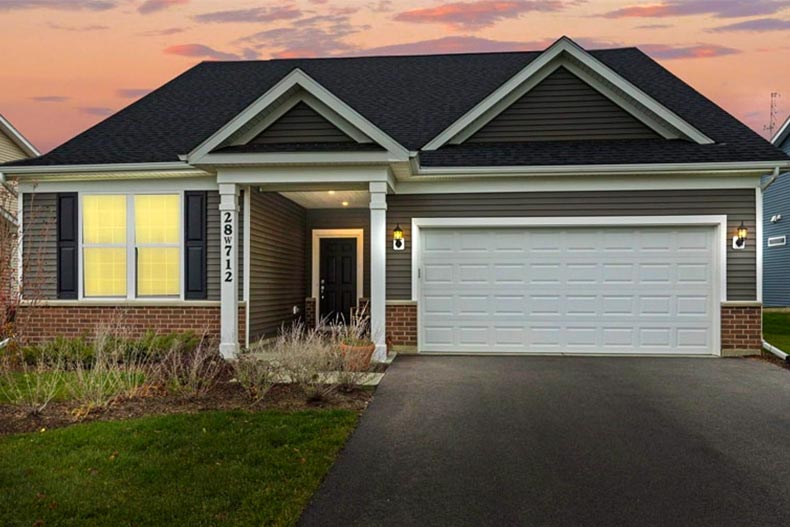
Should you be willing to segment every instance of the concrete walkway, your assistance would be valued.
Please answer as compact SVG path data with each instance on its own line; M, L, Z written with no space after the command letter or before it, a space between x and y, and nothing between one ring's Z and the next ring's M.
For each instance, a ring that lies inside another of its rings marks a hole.
M302 517L301 526L501 526L510 525L577 526L659 525L676 526L790 526L790 372L756 360L734 359L571 358L533 357L399 357L389 369L361 423Z

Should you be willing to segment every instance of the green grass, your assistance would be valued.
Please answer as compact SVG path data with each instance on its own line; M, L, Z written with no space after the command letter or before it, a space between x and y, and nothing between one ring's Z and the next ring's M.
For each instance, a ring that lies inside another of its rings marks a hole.
M0 518L4 527L29 526L41 519L46 526L276 526L293 525L356 424L356 414L350 411L261 412L251 413L237 411L149 417L129 421L88 423L40 433L0 437Z
M763 335L766 341L782 350L786 352L790 352L790 313L763 313Z

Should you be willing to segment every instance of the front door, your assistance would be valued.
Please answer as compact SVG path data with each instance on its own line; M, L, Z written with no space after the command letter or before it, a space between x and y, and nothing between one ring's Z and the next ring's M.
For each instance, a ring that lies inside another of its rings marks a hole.
M356 305L357 294L356 287L357 257L356 238L321 238L320 243L320 281L319 285L320 301L320 319L327 319L332 322L341 317L346 321L350 320L352 306Z

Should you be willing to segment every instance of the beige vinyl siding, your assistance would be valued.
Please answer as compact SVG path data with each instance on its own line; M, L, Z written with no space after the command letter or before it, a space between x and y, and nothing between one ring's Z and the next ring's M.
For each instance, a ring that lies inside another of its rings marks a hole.
M5 134L0 131L0 163L3 163L20 159L26 158L27 156L24 151Z
M57 193L42 193L30 194L23 194L23 296L30 300L48 300L57 298Z
M731 237L742 220L751 234L755 233L755 189L727 189L723 190L556 192L469 194L388 195L387 228L388 235L399 223L405 233L407 242L405 251L395 251L387 245L387 298L393 300L406 300L411 298L411 221L413 217L549 217L682 215L728 215L727 239ZM728 240L727 275L728 300L754 301L756 297L756 248L752 237L745 250L733 250Z
M528 141L641 139L660 138L657 134L609 99L561 66L554 72L475 133L466 142L509 142Z
M208 192L207 199L207 278L207 300L220 300L221 280L221 261L220 214L219 207L220 197L218 192ZM244 196L243 191L239 197L238 234L239 298L243 300L244 266Z
M289 143L315 143L338 142L355 142L351 138L312 108L303 102L299 102L271 125L250 141L252 143L276 144Z
M305 293L306 297L312 297L312 229L363 229L363 288L362 297L369 298L370 292L370 209L309 209L307 213L307 236L306 259L307 264Z
M299 308L300 313L304 313L306 227L306 212L302 207L276 193L263 193L253 189L250 198L250 328L250 343L259 338L274 336L283 325L292 322L296 317L293 312L294 305Z

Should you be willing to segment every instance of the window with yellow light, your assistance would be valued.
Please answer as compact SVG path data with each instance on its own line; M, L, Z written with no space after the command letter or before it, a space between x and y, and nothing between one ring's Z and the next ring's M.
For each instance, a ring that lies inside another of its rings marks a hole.
M84 197L82 202L83 210L84 274L84 285L85 297L106 297L127 296L126 262L126 220L127 216L126 197L122 195L90 195Z
M134 195L137 292L138 296L177 296L180 292L180 195L175 195Z

